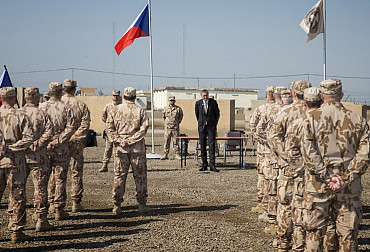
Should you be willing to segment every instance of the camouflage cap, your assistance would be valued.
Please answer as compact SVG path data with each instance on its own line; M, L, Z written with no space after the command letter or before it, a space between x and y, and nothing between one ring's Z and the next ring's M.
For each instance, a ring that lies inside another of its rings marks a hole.
M282 86L279 86L275 88L274 93L277 94L283 94L281 93L285 90L287 90L287 88Z
M24 93L24 97L27 98L35 98L40 96L39 89L40 88L32 87L27 87L29 88L25 88Z
M112 93L112 95L120 95L120 91L118 90L113 90Z
M311 87L304 90L304 101L321 101L321 90L319 88L315 87Z
M176 96L170 96L169 99L169 101L174 100L176 100L175 97Z
M64 82L64 86L67 87L77 87L77 81L75 80L69 79L65 79Z
M281 95L283 99L284 98L291 98L291 94L290 90L286 90L282 91Z
M124 92L124 96L127 97L135 97L136 95L136 89L132 87L128 87L126 88L125 88Z
M272 95L274 93L275 87L270 85L269 84L266 88L266 94Z
M292 82L291 86L295 93L298 94L302 95L304 94L304 90L310 87L311 87L311 83L307 81L303 80L298 81Z
M2 89L1 87L0 94L2 98L9 98L16 97L16 89L13 87L3 87Z
M337 79L329 79L321 82L320 85L322 93L330 95L337 94L342 92L342 85L341 80Z
M58 82L51 82L49 85L49 91L54 92L61 91L63 90L62 85L62 83Z
M49 92L45 92L44 95L44 97L49 97L50 99L50 95Z

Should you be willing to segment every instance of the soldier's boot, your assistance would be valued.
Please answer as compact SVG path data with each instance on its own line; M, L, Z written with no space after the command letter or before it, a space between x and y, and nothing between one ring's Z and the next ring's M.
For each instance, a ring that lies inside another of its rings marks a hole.
M38 219L36 225L36 232L48 231L49 230L53 229L54 227L49 223L46 215L41 215Z
M50 203L49 208L49 213L53 214L54 212L55 214L55 205L52 203Z
M168 158L168 153L165 153L161 159L162 160L167 160Z
M153 210L145 204L139 204L138 208L138 212L141 214L147 213Z
M275 234L276 232L276 228L274 224L269 225L271 226L265 227L264 232L268 234Z
M66 220L70 218L68 217L70 217L68 213L67 213L62 209L58 210L56 210L55 213L55 220L59 221L62 220Z
M79 203L74 202L72 206L72 212L74 213L78 212L82 212L85 211L85 208Z
M20 243L31 239L31 237L25 234L21 231L15 231L17 232L12 232L11 237L11 242L14 243Z
M103 164L100 170L98 171L101 172L108 172L108 164L107 163L103 163Z
M176 154L175 157L175 159L180 160L181 160L181 156L178 154Z
M269 219L267 212L264 212L258 216L258 219L259 221L268 223Z
M251 212L259 213L263 213L263 208L261 203L258 204L254 207L251 208Z
M116 206L118 205L114 205L114 207L112 211L114 215L120 215L122 213L121 206L120 205Z
M35 211L32 216L32 220L35 222L37 222L39 218L39 214Z

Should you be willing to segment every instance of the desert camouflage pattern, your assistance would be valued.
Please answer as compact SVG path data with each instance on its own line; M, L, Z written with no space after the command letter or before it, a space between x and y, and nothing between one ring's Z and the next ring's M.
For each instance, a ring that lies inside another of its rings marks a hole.
M296 132L301 124L302 118L306 113L303 101L297 99L278 114L275 121L269 130L269 141L273 151L278 157L280 167L277 193L278 205L277 234L277 239L279 242L279 249L287 249L291 246L297 250L302 249L302 242L304 238L303 228L300 229L298 221L296 222L298 227L293 231L293 218L301 218L299 217L292 217L295 215L293 211L295 207L292 202L294 196L297 200L300 197L294 193L301 193L294 190L295 180L297 180L297 184L302 185L298 182L303 180L303 162L300 150L300 141L296 139L297 137ZM296 208L301 209L299 203L301 202L296 202ZM291 244L293 234L293 242L297 242L297 244Z
M263 169L263 173L267 182L267 212L269 216L269 220L270 224L274 224L276 220L277 210L277 182L279 171L279 166L277 156L273 152L269 143L269 137L268 133L269 129L273 124L276 119L277 114L283 109L284 105L275 103L266 103L266 109L262 113L256 129L256 133L258 137L258 141L266 147L266 153L264 154Z
M76 131L76 126L74 114L71 108L70 108L59 100L52 96L48 101L40 104L40 108L48 113L54 125L54 135L51 142L49 143L47 153L49 157L49 163L52 172L50 176L48 187L48 191L49 203L54 203L56 210L61 210L65 207L66 201L66 185L68 169L69 153L69 148L68 143L70 139Z
M51 141L54 134L53 124L49 115L37 106L32 104L27 104L20 109L20 110L24 112L30 119L33 125L34 141L26 151L26 165L27 177L31 174L34 186L34 204L36 207L36 212L40 214L46 214L48 201L47 188L50 172L50 168L48 163L47 148L48 143Z
M173 148L175 153L179 154L179 147L177 139L175 137L179 136L180 132L179 126L183 118L183 113L182 108L176 105L170 106L170 105L166 107L165 107L163 112L164 124L165 131L164 134L165 140L164 149L164 153L168 155L170 147L171 139L173 143Z
M265 104L261 105L254 110L249 122L251 130L253 134L253 139L256 143L257 165L258 178L257 185L257 197L258 201L262 203L263 209L267 212L268 197L267 190L267 181L263 174L264 167L268 165L267 164L264 158L268 150L264 142L258 141L257 128L258 124L261 119L261 115L266 112L265 111L269 103L274 103L272 101Z
M114 179L113 192L113 203L116 205L120 205L123 201L128 171L130 164L132 168L137 192L136 198L139 204L146 204L147 194L147 167L145 141L144 138L149 127L149 119L144 109L141 108L131 101L125 100L123 104L116 106L112 112L108 114L106 125L108 136L115 146ZM124 139L126 141L127 145L123 147L119 146Z
M76 131L73 135L69 141L70 157L70 164L69 164L72 181L71 186L71 198L75 203L80 204L83 196L83 170L84 158L83 153L84 143L83 141L87 135L88 131L90 127L90 112L86 104L79 100L73 95L66 94L61 98L62 102L72 109L75 117L76 127Z
M0 108L0 130L2 133L3 138L2 143L6 142L6 151L2 154L0 162L1 178L1 183L6 185L5 178L9 187L9 207L8 209L10 229L12 232L23 230L26 223L26 191L25 193L26 179L25 150L32 144L34 136L31 122L27 115L11 106L3 104Z
M319 251L323 246L323 235L327 229L327 221L332 211L339 242L339 251L358 251L357 236L359 227L362 217L361 202L360 198L362 190L361 177L365 172L369 163L369 127L364 118L348 110L339 102L329 102L324 104L318 109L307 113L307 118L303 121L302 132L302 153L306 169L305 174L305 186L304 190L305 208L303 218L303 224L306 230L306 250L311 251ZM338 174L346 182L346 186L342 191L335 193L327 186L332 174Z
M113 149L113 143L108 139L110 138L106 138L105 141L106 141L106 145L102 162L105 164L109 163L109 161L112 155ZM114 107L122 103L120 100L116 102L114 102L108 103L104 108L102 114L102 120L105 124L106 123L108 115L112 111ZM119 96L119 93L118 94Z

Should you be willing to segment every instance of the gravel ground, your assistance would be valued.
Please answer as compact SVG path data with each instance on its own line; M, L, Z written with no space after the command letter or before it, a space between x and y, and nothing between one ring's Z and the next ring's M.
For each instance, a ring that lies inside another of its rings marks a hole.
M247 170L241 170L230 164L239 162L237 157L228 158L228 166L223 166L221 157L216 159L220 173L199 173L197 165L190 160L187 167L181 169L179 160L148 160L148 187L149 191L148 204L153 210L150 214L138 215L133 178L129 173L126 189L126 196L123 205L123 213L117 217L111 213L112 207L111 191L113 182L113 164L109 163L109 173L99 173L104 147L91 147L85 149L85 157L84 178L85 188L83 204L88 211L80 213L70 213L72 219L58 222L53 219L54 215L49 215L50 223L56 227L54 231L35 233L35 224L31 221L32 207L32 181L28 182L27 223L25 233L31 236L34 240L16 245L10 243L10 234L7 230L8 218L6 213L7 197L3 198L0 208L1 227L0 232L0 251L80 251L84 250L109 251L273 251L272 242L274 236L263 233L263 228L267 225L257 220L257 214L251 213L250 208L256 204L256 178L255 157L247 157ZM369 176L367 173L364 178L363 208L364 214L359 237L360 251L370 251L370 193ZM66 211L70 212L72 203L68 196ZM157 147L156 152L161 153L163 147Z

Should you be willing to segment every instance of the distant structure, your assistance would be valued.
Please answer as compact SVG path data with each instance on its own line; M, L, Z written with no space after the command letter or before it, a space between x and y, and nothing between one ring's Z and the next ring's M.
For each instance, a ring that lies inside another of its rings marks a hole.
M82 87L80 88L81 92L81 96L94 96L96 95L95 91L96 93L96 88L84 88Z
M200 94L201 90L205 89L209 90L210 95L214 95L216 100L235 100L235 108L252 108L251 100L258 100L258 93L259 89L237 88L211 88L189 87L162 87L154 90L154 109L163 109L167 105L169 96L175 96L177 100L184 99L191 99L196 100L201 99Z

